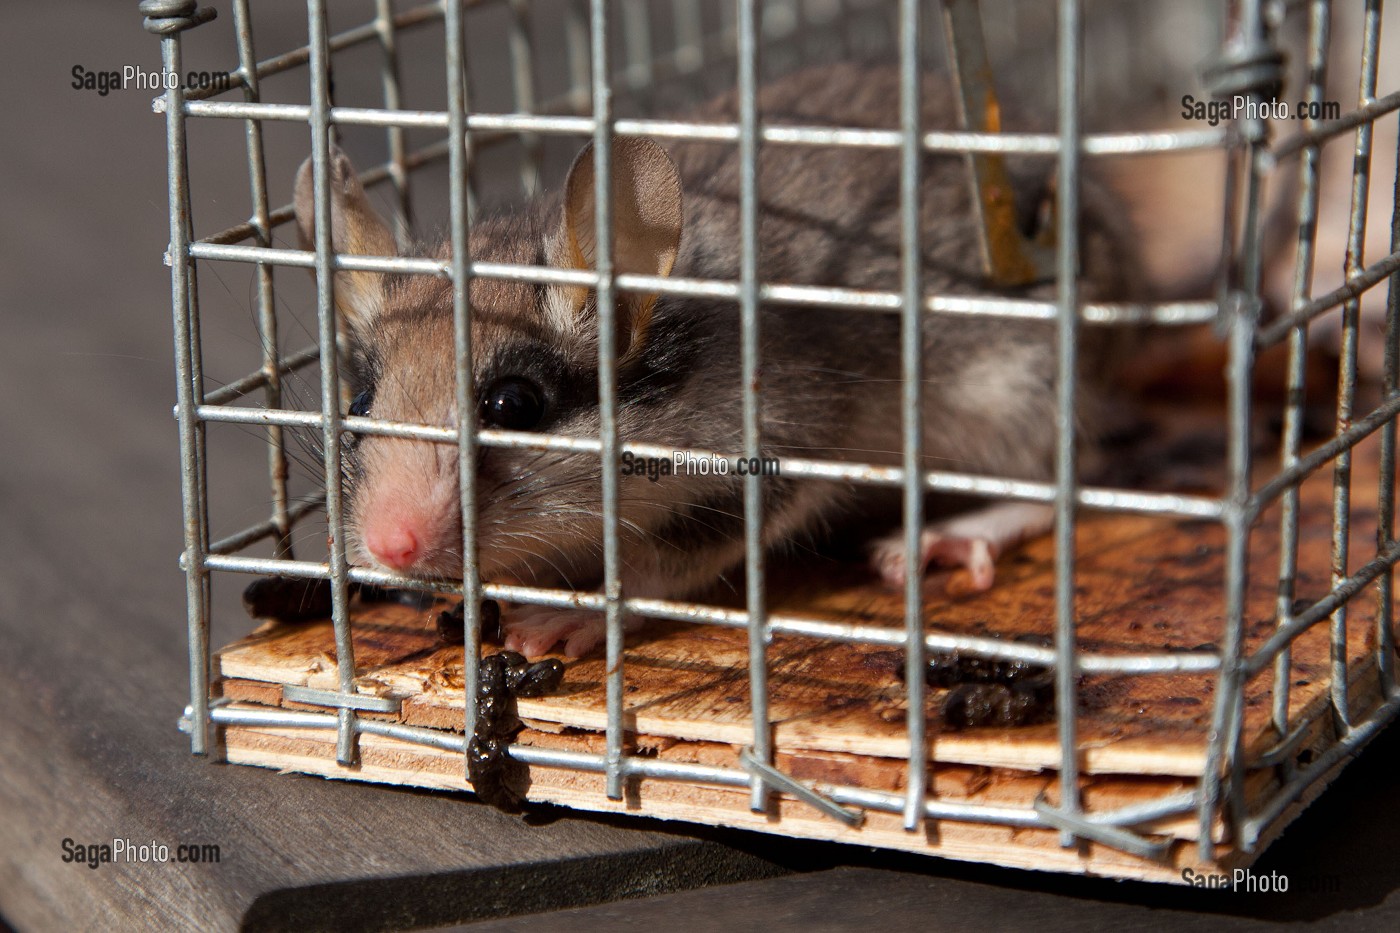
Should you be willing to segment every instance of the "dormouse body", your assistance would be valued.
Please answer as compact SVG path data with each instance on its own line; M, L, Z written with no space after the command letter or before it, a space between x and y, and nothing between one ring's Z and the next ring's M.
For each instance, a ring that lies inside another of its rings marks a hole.
M765 456L898 464L901 456L898 315L765 304L761 310L762 434ZM1053 324L977 317L925 316L924 452L929 468L1045 480L1054 468L1056 373ZM898 152L890 150L764 145L759 159L759 277L765 283L899 290ZM617 293L619 433L624 441L736 453L742 451L739 310L731 301ZM471 282L476 417L481 426L592 437L599 433L597 313L591 290L477 278ZM614 255L617 272L737 281L740 263L738 154L734 144L668 143L620 137L613 144ZM602 578L601 466L596 456L484 447L478 465L479 550L483 579L593 590ZM338 273L335 299L352 337L357 414L417 423L456 425L451 283L431 277ZM461 568L457 450L449 445L365 435L350 451L348 530L352 561L410 574L456 576ZM622 581L626 596L683 599L708 590L743 565L743 482L736 477L664 476L657 483L637 475L620 477ZM470 248L474 261L585 269L594 266L593 152L583 150L561 191L471 225ZM802 72L764 87L758 100L766 123L895 128L899 95L895 70L844 65ZM931 153L923 163L921 216L924 288L943 294L986 294L965 160ZM927 560L966 565L976 586L991 586L997 552L1050 523L1047 507L1003 503L928 526L923 535ZM868 505L869 486L778 477L763 480L764 536L770 549L790 546ZM1136 265L1112 200L1086 180L1081 217L1081 295L1095 301L1134 299ZM573 656L590 650L603 636L601 614L515 605L502 614L507 645L532 657L560 646ZM393 255L394 237L373 211L347 159L332 154L333 246L340 253ZM1028 231L1046 220L1052 162L1012 170L1015 206ZM956 128L956 107L948 83L930 76L924 89L925 128ZM906 575L898 528L870 545L874 569L893 585ZM309 164L297 180L297 213L303 237L310 242L312 206ZM708 104L687 119L733 123L737 108L731 95ZM1102 352L1086 330L1085 373L1100 369ZM1018 291L1022 297L1052 298L1054 285Z

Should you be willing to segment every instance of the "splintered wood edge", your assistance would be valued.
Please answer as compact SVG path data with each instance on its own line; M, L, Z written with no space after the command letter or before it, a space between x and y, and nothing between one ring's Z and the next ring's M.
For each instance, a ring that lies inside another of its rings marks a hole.
M1051 771L1031 772L974 765L941 764L929 769L929 794L939 800L1028 808L1043 794L1052 804L1058 797L1057 774ZM902 793L908 770L903 760L820 750L777 750L775 766L807 784L855 786L885 792ZM1101 813L1195 789L1195 780L1154 774L1087 778L1081 781L1081 797L1087 813ZM635 735L633 742L635 754L672 762L738 768L739 746L712 742L685 742L665 736ZM570 730L564 733L539 730L552 724L525 720L526 728L515 741L534 747L573 752L602 753L604 738L600 734ZM1139 826L1145 832L1185 839L1197 839L1198 823L1194 813L1162 818ZM268 708L263 701L248 702L255 697L267 698L263 685L225 681L224 697L236 702L232 709ZM1251 801L1264 798L1275 783L1263 772L1248 776L1245 796ZM257 735L278 736L280 741L295 742L308 733L307 729L256 727ZM1212 836L1217 842L1223 839L1223 823L1217 818ZM392 783L417 783L412 773L399 776ZM284 703L286 709L305 709L301 704ZM460 777L461 759L450 773ZM395 720L390 714L376 714L377 719ZM316 746L330 752L331 746ZM459 781L454 787L466 789Z
M1032 771L1057 770L1061 755L1053 726L1021 727L1009 742L1005 730L978 729L967 733L936 733L929 736L930 762ZM1184 745L1159 742L1150 736L1114 738L1081 737L1081 768L1087 775L1129 774L1196 777L1205 769L1205 744ZM403 701L402 721L414 726L461 731L464 715L462 692L437 689L418 693L406 692L406 684L387 683L362 675L356 686L367 695L393 696ZM219 668L227 683L243 684L239 698L274 705L280 702L282 685L335 687L333 670L292 677L285 667L249 663L247 652L221 653ZM808 729L803 721L776 722L773 733L778 748L851 753L886 758L902 758L908 751L902 739ZM752 726L746 721L716 722L636 712L626 714L628 732L680 740L745 745L752 739ZM605 730L606 712L555 704L547 697L519 701L521 716L562 729ZM1349 675L1353 715L1362 715L1379 702L1379 682L1372 653L1354 657ZM1313 729L1326 718L1331 702L1329 691L1319 690L1290 718L1291 729ZM1270 728L1249 737L1245 749L1246 768L1278 739ZM256 696L254 684L275 689ZM317 710L321 708L287 703L287 708Z
M882 848L1009 867L1158 882L1184 883L1184 869L1216 874L1249 864L1254 857L1223 845L1215 862L1201 863L1193 841L1178 837L1162 863L1141 859L1090 841L1068 850L1060 846L1058 831L949 820L929 820L925 832L907 833L900 814L867 811L863 827L850 828L791 798L779 797L771 814L754 813L748 808L748 790L695 785L652 779L635 779L620 802L607 798L602 774L532 767L529 800L594 812L628 814ZM231 725L224 730L224 752L229 762L319 776L452 791L469 791L459 754L378 736L361 735L359 764L345 768L335 762L334 733ZM1188 820L1176 819L1152 828L1159 832L1174 828L1185 831Z

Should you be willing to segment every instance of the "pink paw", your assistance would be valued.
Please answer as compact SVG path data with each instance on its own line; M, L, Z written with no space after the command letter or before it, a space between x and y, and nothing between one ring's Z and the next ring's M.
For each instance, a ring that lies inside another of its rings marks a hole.
M918 570L920 577L931 562L946 566L966 568L970 576L973 589L978 592L990 589L994 582L996 550L993 543L986 538L948 534L927 527L920 534L920 566ZM871 564L884 583L893 588L903 588L908 575L903 533L877 540L872 549Z
M559 643L563 642L563 653L570 657L582 656L599 644L605 636L605 618L602 612L577 609L562 609L533 605L519 605L503 614L502 627L505 636L504 647L520 653L528 658L534 658L549 652Z

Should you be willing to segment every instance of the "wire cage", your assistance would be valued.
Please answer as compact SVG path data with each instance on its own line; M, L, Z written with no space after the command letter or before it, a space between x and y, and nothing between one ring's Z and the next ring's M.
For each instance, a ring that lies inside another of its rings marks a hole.
M1400 107L1400 91L1380 87L1381 2L1339 18L1326 0L1173 6L1191 69L1211 57L1205 91L1266 102L1290 70L1303 74L1297 99L1318 104L1340 85L1356 98L1336 112L1280 122L1254 108L1212 124L1180 122L1174 130L1090 132L1097 114L1114 112L1124 48L1154 5L1058 4L836 0L704 2L374 1L362 23L333 30L326 0L307 0L308 43L261 59L249 0L232 0L235 67L222 87L174 82L152 103L167 125L171 271L187 584L190 702L182 722L196 754L231 753L237 729L335 735L334 754L290 766L331 776L372 777L360 745L375 739L448 756L457 776L430 785L469 788L464 763L476 713L482 599L600 611L607 624L593 745L514 744L509 754L535 770L601 776L601 784L562 798L579 806L687 818L1043 868L1179 881L1182 866L1245 866L1397 711L1393 594L1396 421L1400 408L1400 229L1388 178L1370 178L1373 150L1395 152L1372 128ZM634 443L618 432L618 296L640 292L709 298L739 305L744 449L691 453L762 458L759 311L767 302L900 317L904 448L899 466L784 458L783 476L887 487L902 496L906 566L919 566L926 493L1053 506L1048 645L943 628L917 575L909 574L897 627L772 608L761 536L763 477L744 477L745 585L739 607L633 597L620 586L618 458L672 457L673 448ZM1205 324L1224 367L1222 487L1209 495L1091 484L1080 479L1076 378L1058 379L1053 481L931 470L921 457L921 319L940 314L1051 322L1060 374L1076 372L1086 329L1152 323L1162 332ZM591 438L387 421L350 413L332 279L346 270L434 277L452 284L458 411L474 411L469 286L473 278L592 288L598 313L600 432ZM1053 670L1053 757L1029 768L1043 777L1031 799L960 799L943 791L929 718L906 714L898 723L898 773L880 788L826 774L804 780L776 733L770 695L773 645L780 638L901 651L903 709L929 708L928 661L953 654ZM611 257L610 172L596 172L596 269L575 271L474 261L467 244L479 197L476 166L501 149L528 196L546 187L552 156L591 142L603 166L620 138L729 144L739 151L741 276L729 282L618 274ZM1086 166L1193 152L1218 152L1225 167L1212 298L1128 304L1084 302L1079 289L1081 170ZM765 146L878 148L898 155L900 288L887 292L760 280L756 251L759 222L758 151ZM1036 258L1055 298L928 294L922 281L917 197L926 154L965 154L971 176L1009 156L1045 158L1055 177L1054 249ZM476 564L478 451L511 446L565 452L598 459L605 581L597 593L554 590L483 579ZM1079 535L1085 514L1148 517L1211 535L1220 564L1206 645L1154 650L1100 650L1086 637L1083 605L1102 578L1085 581ZM349 436L374 434L456 447L465 556L460 580L417 579L349 563L342 478ZM748 740L731 742L727 759L677 760L639 748L623 622L628 614L741 633L747 648L731 673L747 684ZM330 581L328 681L283 684L278 699L259 707L221 689L211 638L211 580L243 573ZM1205 697L1201 751L1181 780L1111 806L1091 797L1092 748L1080 727L1086 680L1188 676ZM466 640L456 692L463 718L430 729L403 716L405 697L367 688L352 585L388 586L463 600ZM335 254L328 197L334 133L377 132L388 158L360 178L394 202L402 246L424 186L447 196L448 258ZM877 55L899 62L899 127L883 129L768 124L755 103L763 78L811 62ZM258 367L218 388L208 388L197 272L231 262L253 269ZM239 531L211 527L210 434L226 423L265 433L271 515ZM930 66L956 70L965 99L987 103L1005 83L1055 117L1050 132L1005 132L970 106L961 131L922 127L919 76ZM317 230L313 249L286 248L294 207L275 204L269 190L293 168L270 166L263 133L283 124L309 128ZM1318 256L1322 150L1330 141L1352 141L1344 255ZM246 171L252 198L246 221L198 236L191 173ZM145 27L160 38L165 73L183 75L193 30L216 16L191 0L144 0ZM1310 334L1328 320L1338 324L1336 403L1324 439L1308 440ZM278 266L312 271L316 284L315 343L289 352ZM245 147L215 164L188 157L191 127L219 120L243 127ZM664 116L671 105L737 86L738 120L698 124ZM440 48L446 80L416 109L401 48ZM300 501L291 485L289 435L317 434L321 489ZM1291 177L1282 197L1288 274L1270 273L1268 182ZM1358 31L1357 74L1329 75L1330 26ZM331 100L355 54L356 81L375 80L379 104L341 107ZM654 809L635 787L648 780L682 788L701 802L689 810ZM1280 401L1260 400L1258 360L1275 347L1285 353ZM474 36L504 38L495 77L473 74ZM325 522L325 558L293 555L294 529ZM1308 547L1328 552L1321 592L1299 586ZM979 851L945 845L962 825L1002 831ZM298 408L288 384L315 371L319 404ZM1299 675L1301 642L1322 632L1314 682ZM733 818L703 810L714 789L747 800ZM1358 378L1358 358L1381 340L1379 387ZM1272 415L1281 421L1276 448L1262 453L1255 426ZM1331 470L1325 507L1313 508L1302 486ZM295 102L270 102L264 88L294 78ZM1343 270L1335 288L1314 290L1314 267ZM1263 707L1266 740L1246 732L1246 710ZM1366 255L1368 223L1387 234L1382 256ZM561 87L551 96L541 79L546 55ZM1270 282L1287 281L1283 300L1270 302ZM1024 832L1053 844L1018 848ZM1362 312L1381 304L1383 329ZM477 101L505 93L499 111Z

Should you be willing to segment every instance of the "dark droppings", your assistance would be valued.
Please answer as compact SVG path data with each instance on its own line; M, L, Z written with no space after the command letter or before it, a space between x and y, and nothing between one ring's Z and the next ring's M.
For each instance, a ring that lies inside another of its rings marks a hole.
M963 655L955 651L945 654L937 655L929 660L925 680L928 685L937 688L949 688L970 683L991 684L1013 684L1040 676L1049 670L1044 666L1018 660L991 659L972 655ZM1035 636L1021 636L1015 641L1049 647L1048 640Z
M332 588L328 579L307 579L279 576L257 578L244 589L243 598L245 609L252 618L272 618L285 622L298 622L326 618L332 615ZM398 603L412 607L420 606L425 599L431 601L432 595L409 590L350 582L347 591L349 595L358 597L361 604Z
M1024 726L1047 722L1053 718L1055 709L1053 671L1045 670L1041 676L1019 680L1011 684L993 683L965 683L951 689L944 701L941 712L945 727L951 731L986 726Z
M436 629L440 640L446 644L463 644L465 640L465 622L464 601L458 601L454 606L437 614L435 621ZM483 641L499 643L503 638L500 626L500 605L494 600L483 600L481 605L480 620Z
M467 749L468 776L477 795L485 802L505 812L516 813L523 809L524 795L529 783L528 767L509 756L509 746L522 726L517 710L517 698L542 696L557 689L564 675L564 665L554 658L531 663L518 653L506 651L482 658L479 668L475 728Z
M949 690L939 711L945 727L949 731L986 726L1022 726L1043 723L1053 718L1055 711L1055 680L1053 669L1026 661L994 659L953 652L934 656L928 662L924 679L930 687ZM1020 636L1015 641L1047 646L1050 640L1037 636ZM901 664L895 669L902 680L904 670Z
M524 656L512 651L504 651L495 656L501 659L505 667L506 686L516 697L531 698L543 696L553 692L560 686L564 673L564 664L556 659L546 659L531 664Z
M332 613L332 595L330 581L323 579L306 579L278 576L257 578L244 589L243 602L246 610L252 618L272 618L287 622L294 622L326 617Z

